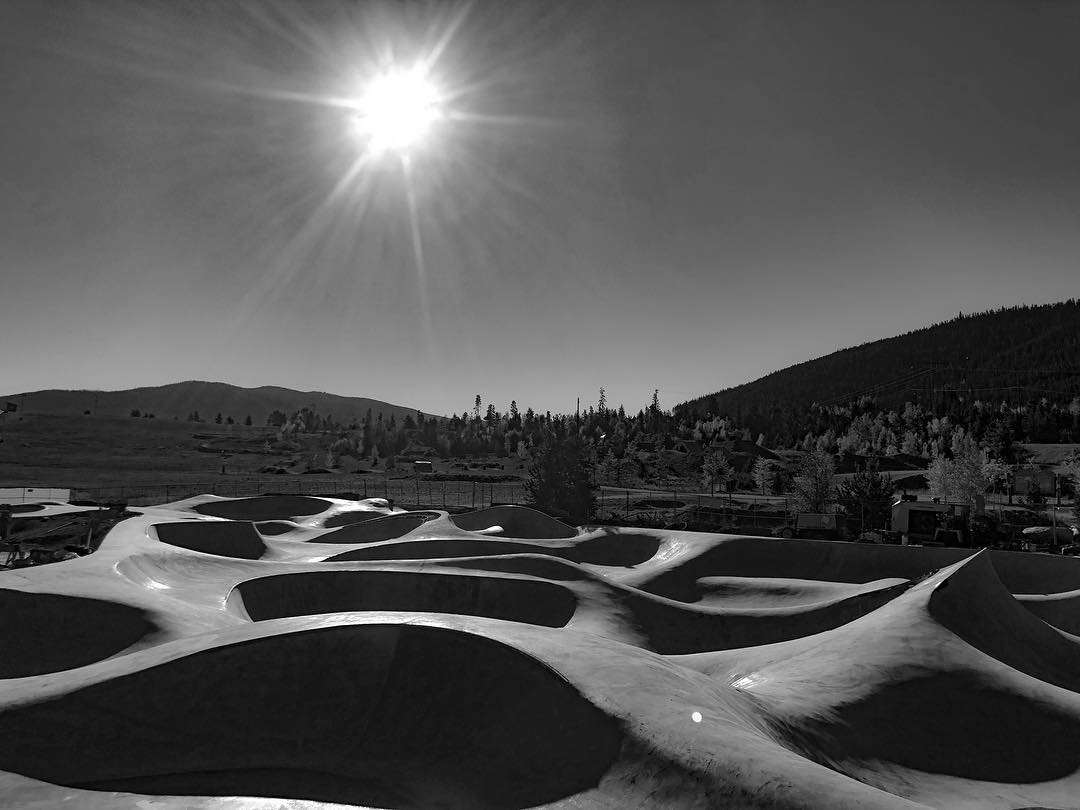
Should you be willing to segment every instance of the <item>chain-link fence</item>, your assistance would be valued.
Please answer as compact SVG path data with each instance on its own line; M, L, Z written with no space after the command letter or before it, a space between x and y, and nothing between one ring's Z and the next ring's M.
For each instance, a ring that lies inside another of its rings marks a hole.
M404 508L432 508L453 511L471 510L504 503L520 504L526 502L523 482L467 481L446 481L426 479L422 477L395 478L366 476L351 477L345 476L321 477L305 476L228 477L200 482L140 485L122 485L71 489L71 500L101 503L123 502L133 506L144 506L168 503L204 494L233 498L275 494L339 497L350 499L385 498Z

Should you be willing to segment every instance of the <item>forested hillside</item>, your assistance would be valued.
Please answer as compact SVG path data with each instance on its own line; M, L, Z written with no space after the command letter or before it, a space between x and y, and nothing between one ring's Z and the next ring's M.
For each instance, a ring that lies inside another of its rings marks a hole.
M863 413L903 412L908 402L928 418L950 416L953 423L974 427L990 420L989 413L1014 412L1016 433L1035 441L1073 441L1076 425L1071 403L1080 395L1080 301L1074 299L1046 306L1021 306L958 318L907 334L843 350L778 371L754 381L678 405L674 410L677 418L691 422L716 416L729 418L756 435L762 432L773 446L795 446L809 433L819 436L853 418L852 406Z

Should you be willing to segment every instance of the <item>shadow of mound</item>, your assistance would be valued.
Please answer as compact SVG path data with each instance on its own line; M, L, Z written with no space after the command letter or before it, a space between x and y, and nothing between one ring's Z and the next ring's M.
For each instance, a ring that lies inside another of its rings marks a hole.
M153 527L160 542L198 552L240 559L260 559L266 550L266 546L261 536L252 523L247 522L190 521L157 524Z
M760 646L818 634L841 626L872 612L903 593L908 587L907 582L810 605L799 605L768 609L698 608L630 589L622 600L633 616L634 624L647 642L647 648L663 654L675 655Z
M347 543L364 543L377 542L400 538L427 522L440 516L436 512L412 512L387 516L376 514L378 519L348 525L313 539L313 542L346 544Z
M574 562L601 565L630 567L644 563L651 559L659 549L661 542L660 538L646 533L622 531L618 532L608 532L600 536L579 543L562 556Z
M317 497L280 495L255 497L224 501L216 501L199 504L194 507L195 512L205 515L240 521L266 521L318 514L329 508L330 502Z
M259 533L265 536L274 536L284 534L295 529L297 527L289 522L277 521L257 523L256 528Z
M385 517L385 513L378 511L364 511L354 510L335 514L326 519L323 523L324 528L333 528L355 524L378 518Z
M855 584L863 584L890 578L917 580L929 572L955 563L971 555L971 550L932 547L922 548L797 539L791 540L756 537L732 537L636 585L641 590L678 601L698 602L706 592L699 586L699 580L716 577L813 580Z
M492 556L514 554L536 554L559 558L573 562L600 565L629 567L646 561L654 555L660 541L649 536L630 533L598 537L578 544L565 544L553 546L499 539L421 539L386 544L363 549L357 549L330 557L325 562L435 559Z
M523 539L554 539L575 537L578 533L575 529L541 512L522 506L495 506L460 515L451 516L451 521L460 528L469 531L478 531L495 526L502 526L502 536Z
M119 603L88 598L44 593L32 593L0 588L0 613L3 617L4 627L0 634L0 678L21 678L77 668L108 658L124 650L159 629L142 610Z
M0 769L58 784L97 790L176 795L247 796L311 800L380 807L523 808L553 802L595 787L618 756L623 738L618 722L593 706L553 670L517 650L479 636L431 627L403 625L363 625L335 627L266 638L202 652L43 701L0 712Z
M1033 783L1060 779L1080 768L1080 721L1049 705L981 684L973 675L950 672L899 682L883 687L865 699L836 709L831 723L814 725L808 732L809 755L824 754L824 760L843 765L844 760L881 760L925 772L998 783Z
M228 598L232 601L239 597L251 620L258 621L294 616L356 611L396 611L449 613L487 617L550 627L564 627L573 616L577 602L570 590L552 583L528 579L428 572L368 571L319 571L263 577L240 583Z

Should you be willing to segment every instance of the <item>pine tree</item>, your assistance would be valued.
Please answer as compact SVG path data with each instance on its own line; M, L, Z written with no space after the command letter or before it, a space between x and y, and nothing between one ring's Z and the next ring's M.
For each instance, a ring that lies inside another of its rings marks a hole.
M718 486L722 491L734 476L734 470L723 451L719 449L714 449L707 454L703 462L702 479L703 486L710 488L711 493Z
M756 488L760 491L762 495L768 494L772 487L775 480L775 474L773 461L767 458L761 457L755 461L753 468L752 473Z
M542 511L580 526L589 521L595 507L594 461L588 448L578 437L574 436L560 442L552 442L544 446L536 456L529 468L529 477L524 484L529 503Z
M822 450L814 450L805 455L792 482L793 493L796 509L801 512L823 513L832 497L835 466L832 455Z

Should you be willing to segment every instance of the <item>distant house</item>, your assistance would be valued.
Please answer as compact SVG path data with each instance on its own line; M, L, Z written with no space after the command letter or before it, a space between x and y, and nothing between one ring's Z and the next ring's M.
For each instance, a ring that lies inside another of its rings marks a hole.
M731 440L720 443L719 446L728 456L743 455L749 456L754 459L763 458L774 461L780 461L782 457L767 448L748 440L741 440Z
M898 470L903 468L924 470L928 469L929 463L929 459L916 455L908 453L899 453L887 457L887 460L893 464L888 468Z
M690 454L702 454L704 450L701 442L694 440L680 440L675 442L672 448L675 451Z
M432 473L434 470L433 463L430 461L418 460L413 462L413 469L416 474Z
M399 457L408 458L423 458L437 456L437 451L430 447L414 443L410 443L406 448L399 453Z
M1051 469L1031 468L1027 469L1021 468L1014 471L1013 484L1013 492L1020 495L1036 494L1045 496L1056 494L1057 476Z

